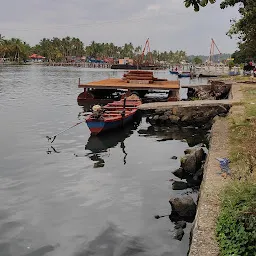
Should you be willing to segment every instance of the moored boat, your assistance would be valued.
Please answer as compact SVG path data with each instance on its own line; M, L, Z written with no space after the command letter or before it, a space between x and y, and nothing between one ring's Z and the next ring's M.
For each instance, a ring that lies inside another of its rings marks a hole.
M114 129L123 127L127 123L132 121L137 111L137 107L142 103L138 96L134 94L130 96L119 101L116 101L112 103L107 104L106 106L102 107L98 105L93 106L93 112L86 120L87 125L90 130L92 135L96 135L103 132Z
M169 73L170 71L170 74L178 75L179 73L179 71L171 71L170 69Z
M182 73L178 73L178 77L180 78L187 77L191 77L191 73L189 72L180 72Z

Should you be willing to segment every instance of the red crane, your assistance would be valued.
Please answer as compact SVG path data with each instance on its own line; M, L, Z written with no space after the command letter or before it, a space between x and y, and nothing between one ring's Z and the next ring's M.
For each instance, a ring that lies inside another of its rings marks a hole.
M214 54L214 52L215 46L216 48L221 56L221 54L222 54L216 44L214 40L212 39L211 39L210 54L209 59L209 63L213 62L212 61L212 57Z
M145 55L145 51L147 50L148 55L149 53L150 60L150 64L153 64L153 59L152 54L150 50L149 38L148 38L145 43L145 46L144 47L141 55L139 61L140 65L142 63Z

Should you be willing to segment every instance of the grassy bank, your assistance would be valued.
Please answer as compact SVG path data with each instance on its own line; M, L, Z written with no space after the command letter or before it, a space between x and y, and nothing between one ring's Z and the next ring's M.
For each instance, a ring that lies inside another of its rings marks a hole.
M229 119L229 141L231 166L232 174L228 184L222 194L221 202L221 211L218 219L217 228L217 237L221 251L221 255L226 256L231 256L256 255L256 86L248 85L243 88L244 98L242 105L234 106Z

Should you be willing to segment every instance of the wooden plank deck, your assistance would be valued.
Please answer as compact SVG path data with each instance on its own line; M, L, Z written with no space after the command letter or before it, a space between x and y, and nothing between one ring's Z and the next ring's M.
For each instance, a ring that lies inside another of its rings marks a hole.
M113 89L142 90L148 90L152 89L165 90L179 89L180 87L180 82L179 80L175 81L153 81L155 82L150 84L136 83L126 83L128 82L121 79L113 78L111 79L107 79L99 81L96 81L85 84L79 84L78 87L80 88L84 88L105 89Z

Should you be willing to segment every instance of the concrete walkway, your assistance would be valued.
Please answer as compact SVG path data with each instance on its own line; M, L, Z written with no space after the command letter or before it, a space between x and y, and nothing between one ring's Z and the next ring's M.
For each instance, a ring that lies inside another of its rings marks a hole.
M224 179L220 174L219 162L215 158L221 158L228 157L228 123L226 119L222 118L214 123L212 130L209 153L205 167L203 181L200 188L199 200L191 244L189 256L219 256L219 248L215 237L216 220L218 216L220 207L219 195L225 184L230 179Z
M174 107L184 107L199 106L197 107L204 106L226 105L231 105L236 101L232 100L197 100L195 101L184 101L166 102L161 102L147 103L140 105L138 109L142 111L154 110L157 109L166 109Z
M227 105L231 105L238 104L240 101L242 97L241 84L235 83L233 83L233 84L230 91L230 95L229 99L223 100L205 100L185 101L164 102L162 102L146 103L139 106L138 110L139 109L142 111L149 111L159 109L168 109L174 107L189 107L193 106L197 107L204 106L208 106Z

